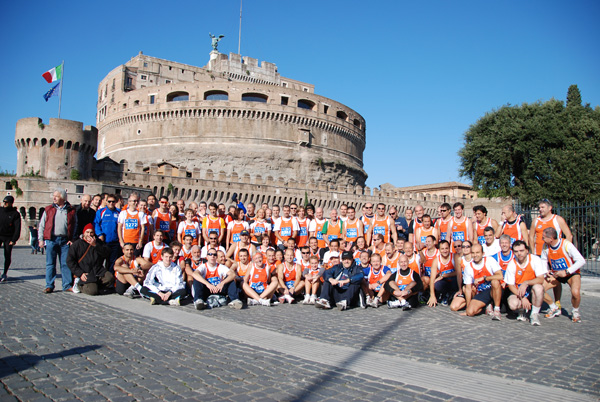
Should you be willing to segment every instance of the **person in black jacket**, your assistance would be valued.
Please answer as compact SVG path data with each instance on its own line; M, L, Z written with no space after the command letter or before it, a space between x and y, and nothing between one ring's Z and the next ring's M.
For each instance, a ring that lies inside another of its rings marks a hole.
M14 199L13 197L9 195L4 198L3 202L4 206L0 208L0 246L4 245L4 270L2 276L0 276L0 282L5 282L7 279L7 273L11 264L11 258L13 246L14 246L19 238L21 229L21 216L17 209L13 207Z
M331 309L331 302L335 302L339 311L345 310L351 306L352 302L358 299L358 295L364 274L362 269L356 263L352 253L348 251L344 251L342 255L342 262L325 271L323 277L324 281L321 292L321 296L315 303L315 308L326 309Z
M96 215L96 211L91 208L91 203L92 199L89 194L84 194L81 198L81 204L76 207L76 226L73 240L77 239L81 236L83 232L83 228L87 226L90 223L94 224L94 222Z
M79 279L74 286L74 293L80 291L89 295L97 295L106 292L113 287L115 278L108 268L107 262L110 255L110 250L103 241L96 238L93 224L89 224L84 228L82 237L74 242L70 248L67 257L67 265L75 277Z

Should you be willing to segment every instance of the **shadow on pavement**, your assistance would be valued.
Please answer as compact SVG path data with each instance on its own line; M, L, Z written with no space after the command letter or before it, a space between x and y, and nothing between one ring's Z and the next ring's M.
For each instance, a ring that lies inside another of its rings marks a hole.
M343 369L339 368L328 369L319 374L313 381L305 386L303 392L296 395L290 400L294 401L303 401L308 399L313 400L320 389L337 382L337 378L343 374ZM373 333L369 341L365 343L350 357L339 364L340 367L346 367L359 359L361 354L369 349L381 341L386 341L385 337L391 329L397 327L406 317L411 312L399 312L403 314L378 331ZM335 396L328 395L322 397L322 399L335 398ZM344 347L343 340L337 344Z
M76 347L60 352L52 353L43 355L25 354L10 356L0 359L0 378L2 378L35 366L42 360L59 359L68 356L82 354L102 348L102 345L87 345L89 346Z

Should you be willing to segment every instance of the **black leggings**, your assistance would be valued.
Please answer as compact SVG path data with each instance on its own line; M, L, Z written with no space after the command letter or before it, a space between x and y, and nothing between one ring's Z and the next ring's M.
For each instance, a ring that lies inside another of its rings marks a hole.
M11 257L13 246L14 245L10 245L10 239L2 238L0 238L0 245L2 245L3 243L4 249L4 258L5 260L4 265L4 269L3 274L6 275L8 271L11 264Z

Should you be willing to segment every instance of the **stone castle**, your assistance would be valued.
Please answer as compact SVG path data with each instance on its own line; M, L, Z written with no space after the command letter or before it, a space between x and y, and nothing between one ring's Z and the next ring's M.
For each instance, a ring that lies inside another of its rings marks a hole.
M454 183L399 189L387 184L374 189L364 186L367 175L363 168L363 153L366 143L365 120L354 110L338 102L316 94L313 85L282 77L274 64L234 54L227 55L212 51L206 67L196 67L139 54L126 63L112 70L99 84L96 128L73 121L52 118L47 125L38 118L24 118L17 122L15 140L17 151L17 190L7 182L7 193L23 192L15 201L28 225L40 219L42 208L49 203L54 188L60 186L67 189L71 204L78 204L80 195L106 192L126 195L133 190L145 195L152 193L186 201L229 202L233 193L238 193L243 202L278 204L311 202L327 211L346 203L360 209L365 202L381 202L398 207L402 211L419 203L435 216L438 203L462 201L468 210L475 204L484 203L496 219L500 218L500 201L476 199L476 194L465 185Z

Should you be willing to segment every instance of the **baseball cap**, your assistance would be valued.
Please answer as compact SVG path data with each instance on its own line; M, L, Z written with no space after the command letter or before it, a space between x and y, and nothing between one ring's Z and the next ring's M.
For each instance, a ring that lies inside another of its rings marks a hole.
M3 199L3 202L14 203L14 197L9 195L7 196Z
M342 260L347 259L355 259L350 251L344 251L342 254Z
M240 233L241 237L243 235L249 236L249 232L246 230L242 230Z

